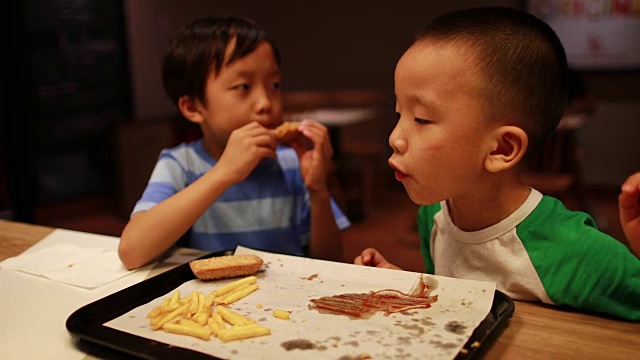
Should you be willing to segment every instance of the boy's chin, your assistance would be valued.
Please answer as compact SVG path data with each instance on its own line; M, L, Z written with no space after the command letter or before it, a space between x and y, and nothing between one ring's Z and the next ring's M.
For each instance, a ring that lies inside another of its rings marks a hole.
M407 194L412 201L413 202L420 205L423 205L422 201L421 203L422 197L417 195L420 195L418 194L417 194L408 189L406 185L405 184L405 189L407 193Z
M414 191L410 191L405 184L405 189L409 197L415 204L422 205L431 205L440 202L440 200L427 197L424 196L424 194Z

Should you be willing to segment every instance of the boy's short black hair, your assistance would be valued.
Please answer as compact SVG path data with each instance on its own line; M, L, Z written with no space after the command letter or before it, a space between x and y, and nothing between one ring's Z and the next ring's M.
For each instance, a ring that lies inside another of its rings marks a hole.
M209 72L214 70L217 75L223 66L245 56L255 50L260 43L265 42L270 44L274 52L277 64L280 65L280 59L277 47L263 28L249 18L233 16L220 16L216 17L206 17L198 19L181 29L170 41L162 61L162 79L165 90L169 98L177 105L180 96L187 95L205 101L204 90ZM234 38L236 39L235 47L227 62L223 64L227 47Z
M416 41L433 40L466 46L476 53L476 59L486 79L484 90L487 109L494 115L516 121L513 125L519 126L527 133L529 140L529 154L538 146L547 135L555 129L563 114L567 101L567 81L568 73L565 51L558 37L548 24L531 14L508 7L481 7L453 11L435 18L424 30L419 33Z

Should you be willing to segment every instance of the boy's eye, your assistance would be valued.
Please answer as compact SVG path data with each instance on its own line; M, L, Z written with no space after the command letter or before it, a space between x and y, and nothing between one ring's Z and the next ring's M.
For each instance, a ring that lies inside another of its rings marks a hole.
M427 124L432 122L429 120L422 119L418 118L415 118L414 121L418 124Z
M236 89L245 90L246 90L250 89L248 84L240 84L233 87Z
M276 82L274 83L273 84L273 88L275 89L279 89L281 85L280 82Z

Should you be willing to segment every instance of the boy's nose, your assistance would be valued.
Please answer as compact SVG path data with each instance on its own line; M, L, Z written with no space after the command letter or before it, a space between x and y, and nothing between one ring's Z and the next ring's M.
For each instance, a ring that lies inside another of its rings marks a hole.
M264 113L268 113L271 112L272 108L273 100L270 95L267 91L262 91L257 95L256 106L256 112L260 114Z
M407 144L402 135L402 133L398 123L392 132L389 138L389 146L393 149L394 153L402 153L406 152L407 148Z

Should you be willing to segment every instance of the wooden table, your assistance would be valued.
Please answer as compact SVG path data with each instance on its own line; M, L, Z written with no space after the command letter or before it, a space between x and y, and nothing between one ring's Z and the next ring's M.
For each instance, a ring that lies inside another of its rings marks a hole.
M10 257L16 256L35 244L54 230L54 228L47 227L16 222L4 220L0 220L0 261Z
M487 359L633 359L640 357L640 323L616 320L605 317L564 310L536 303L516 301L516 309L512 318L504 330L483 356ZM53 228L0 220L0 260L17 255L36 243L54 230Z

